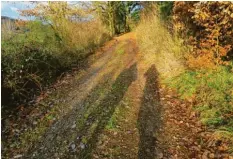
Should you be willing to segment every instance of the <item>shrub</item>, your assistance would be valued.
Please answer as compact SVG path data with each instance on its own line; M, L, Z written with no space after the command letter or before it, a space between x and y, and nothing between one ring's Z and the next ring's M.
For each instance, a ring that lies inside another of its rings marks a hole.
M187 38L186 42L194 48L188 56L188 63L189 67L194 68L213 68L216 66L223 64L229 64L225 61L230 58L228 58L229 54L232 54L233 33L232 29L233 21L233 2L175 2L173 12L174 25L177 31L182 35Z
M79 63L89 55L94 49L102 44L110 38L104 26L96 19L88 21L73 22L67 21L68 24L64 30L61 31L59 27L56 31L51 25L38 19L31 21L17 21L17 24L13 25L19 29L14 29L9 32L5 31L5 35L2 39L2 79L3 103L11 101L17 101L22 99L26 99L32 95L37 91L43 90L44 86L48 85L53 81L64 71L79 66ZM67 36L60 36L65 35Z
M49 29L50 28L42 27L38 22L33 23L33 27L36 26L41 29L28 32L15 32L10 39L3 39L2 42L2 86L3 90L8 90L12 97L26 97L32 92L28 92L34 88L38 88L42 89L42 83L46 83L50 78L55 76L56 73L59 69L59 62L57 58L52 54L56 52L54 41L47 42L52 39L53 35ZM9 97L9 94L5 95Z

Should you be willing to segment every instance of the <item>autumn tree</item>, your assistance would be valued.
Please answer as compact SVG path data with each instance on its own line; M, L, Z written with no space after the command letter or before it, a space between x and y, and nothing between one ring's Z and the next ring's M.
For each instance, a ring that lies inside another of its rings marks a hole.
M232 53L233 33L233 2L175 2L174 9L173 8L174 16L175 28L184 35L188 35L188 44L191 44L193 47L192 54L188 56L189 62L189 66L196 68L207 67L212 68L217 65L222 64L227 64L227 62L223 60L226 59L229 54Z

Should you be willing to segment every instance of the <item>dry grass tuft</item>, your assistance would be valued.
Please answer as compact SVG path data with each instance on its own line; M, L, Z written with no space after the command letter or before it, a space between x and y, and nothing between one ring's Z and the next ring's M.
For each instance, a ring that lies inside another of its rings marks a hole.
M182 41L175 36L172 36L169 32L163 25L160 21L160 20L156 15L152 15L143 19L136 30L136 34L138 41L139 46L144 60L149 63L155 63L158 70L162 77L171 77L175 76L184 70L182 55L186 48L182 46Z

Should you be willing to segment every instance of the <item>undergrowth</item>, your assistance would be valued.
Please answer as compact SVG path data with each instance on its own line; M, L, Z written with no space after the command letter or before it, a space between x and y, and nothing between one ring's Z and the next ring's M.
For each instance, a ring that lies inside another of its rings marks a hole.
M65 71L75 67L78 68L86 63L84 61L90 53L92 53L95 48L101 45L110 38L107 31L101 23L97 21L93 21L83 24L82 22L74 24L75 29L71 29L67 34L72 40L72 46L67 38L59 39L55 30L49 25L43 24L43 22L35 20L36 21L28 21L27 24L18 27L18 30L10 30L10 28L4 27L2 42L2 78L3 104L7 104L11 101L15 102L24 100L33 97L31 96L41 91L50 84ZM13 27L17 27L16 22L12 22ZM5 26L4 22L1 26Z
M194 109L200 113L200 119L202 123L218 131L229 133L233 134L233 88L233 75L231 70L232 66L225 67L220 65L216 70L208 70L206 69L197 71L192 71L188 70L176 77L166 81L172 87L176 89L181 97L181 98L188 99L192 98L196 102Z

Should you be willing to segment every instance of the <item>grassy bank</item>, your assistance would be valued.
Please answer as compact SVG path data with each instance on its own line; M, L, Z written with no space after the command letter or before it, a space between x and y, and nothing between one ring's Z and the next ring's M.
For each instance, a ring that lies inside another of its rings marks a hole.
M233 117L232 119L233 111L233 89L232 91L233 85L233 75L230 67L225 67L221 66L214 70L206 70L193 71L189 70L172 79L168 81L169 86L176 89L181 97L182 98L190 100L193 100L194 105L194 109L199 113L201 122L206 125L211 129L215 130L217 134L222 134L223 136L227 135L232 137L233 133Z
M25 24L21 25L16 20L12 22L10 28L8 23L3 23L2 26L2 80L3 104L6 104L10 101L18 101L32 97L31 95L41 91L64 72L72 68L78 68L86 64L84 61L88 55L110 38L108 32L102 24L98 20L94 20L87 22L69 23L69 30L55 30L52 26L36 20L34 21L24 21ZM67 36L60 36L64 34Z
M192 102L194 110L199 114L199 118L202 123L208 127L208 130L213 131L214 136L219 138L225 137L232 140L233 130L232 132L233 122L232 118L233 110L233 89L233 80L232 65L224 66L219 65L213 69L208 68L198 69L192 69L188 67L186 56L189 54L190 46L183 45L183 40L179 39L176 35L171 35L161 21L156 15L153 15L143 19L137 30L137 36L139 40L139 46L144 58L146 58L155 63L163 83L164 83L169 87L175 89L178 93L180 98L187 100Z

